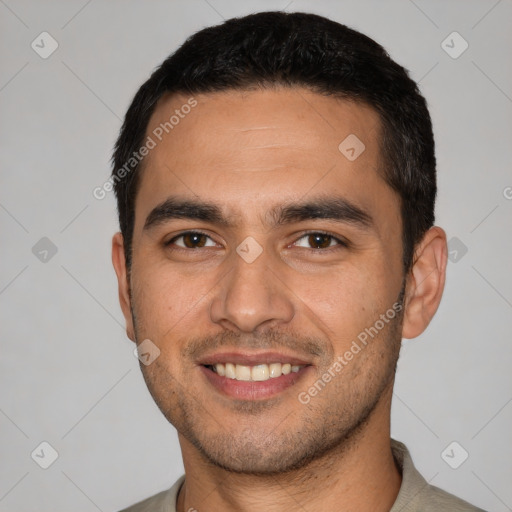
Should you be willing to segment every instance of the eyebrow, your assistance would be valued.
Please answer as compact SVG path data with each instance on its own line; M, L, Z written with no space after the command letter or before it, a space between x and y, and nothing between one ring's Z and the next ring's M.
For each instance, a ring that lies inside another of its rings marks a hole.
M368 230L374 227L373 219L368 212L344 198L337 196L316 197L304 202L292 202L276 206L267 212L265 224L275 227L303 221L319 219L351 224L361 229ZM205 201L171 196L152 210L147 217L143 229L148 230L161 224L174 219L185 219L202 221L228 228L236 227L239 223L230 219L223 214L221 206L214 203Z

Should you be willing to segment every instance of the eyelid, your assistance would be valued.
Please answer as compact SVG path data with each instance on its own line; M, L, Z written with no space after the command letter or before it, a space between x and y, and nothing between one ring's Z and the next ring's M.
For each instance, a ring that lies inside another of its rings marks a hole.
M346 248L349 247L349 242L344 238L339 235L326 231L316 229L318 230L310 230L302 233L291 245L295 244L304 237L315 234L319 234L324 235L330 237L338 243L338 245L333 246L323 249L316 249L310 248L308 249L317 252L328 252L331 250L335 250L341 246Z
M216 243L210 235L210 234L199 229L192 229L194 230L189 230L183 231L175 235L167 241L163 243L166 247L171 245L178 239L188 234L198 234L203 235L210 239L211 240ZM193 250L193 249L177 246L178 249L189 250ZM207 247L211 249L211 246Z

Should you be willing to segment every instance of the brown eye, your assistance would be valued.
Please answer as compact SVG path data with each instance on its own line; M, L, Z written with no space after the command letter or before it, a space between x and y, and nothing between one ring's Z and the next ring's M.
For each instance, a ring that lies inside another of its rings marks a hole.
M183 240L185 246L189 248L202 247L205 245L206 241L206 236L202 234L196 233L188 233L182 236Z
M182 248L189 249L194 249L206 247L210 247L215 246L215 243L211 240L209 236L200 232L185 232L175 237L165 244L169 246L175 245ZM207 244L209 239L211 242L208 246Z
M327 233L317 232L312 232L304 235L297 241L295 245L311 249L317 250L333 248L345 247L348 245L338 238L334 236Z
M319 233L317 234L310 234L308 237L308 243L314 248L326 248L330 246L332 241L332 236Z

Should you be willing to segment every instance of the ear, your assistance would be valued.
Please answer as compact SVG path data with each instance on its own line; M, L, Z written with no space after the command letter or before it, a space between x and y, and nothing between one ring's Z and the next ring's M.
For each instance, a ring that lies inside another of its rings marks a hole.
M402 337L410 339L418 336L425 330L436 312L440 303L444 288L446 275L447 253L446 233L440 227L434 226L427 231L415 251L413 266L407 278L405 307Z
M135 341L133 321L130 302L130 296L128 276L125 257L124 242L122 234L119 232L113 236L112 243L112 262L117 276L118 282L119 299L121 308L125 318L127 336L133 341Z

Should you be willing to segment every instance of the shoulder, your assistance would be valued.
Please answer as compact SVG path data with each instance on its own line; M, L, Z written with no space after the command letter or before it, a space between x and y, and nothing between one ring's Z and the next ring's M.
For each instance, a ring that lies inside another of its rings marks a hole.
M162 508L165 504L168 491L166 490L148 498L120 511L121 512L141 512L158 511L158 512L166 510L165 508Z
M118 512L176 512L176 501L179 490L185 478L184 474L177 480L171 488L163 491L120 511Z
M484 512L483 510L435 486L427 485L425 491L420 498L422 507L422 512L437 512L445 510L452 512Z
M393 455L396 463L402 474L402 482L398 496L390 512L440 512L444 511L455 512L484 512L484 511L457 497L437 487L430 485L417 470L414 465L407 447L403 444L392 439L391 444Z

